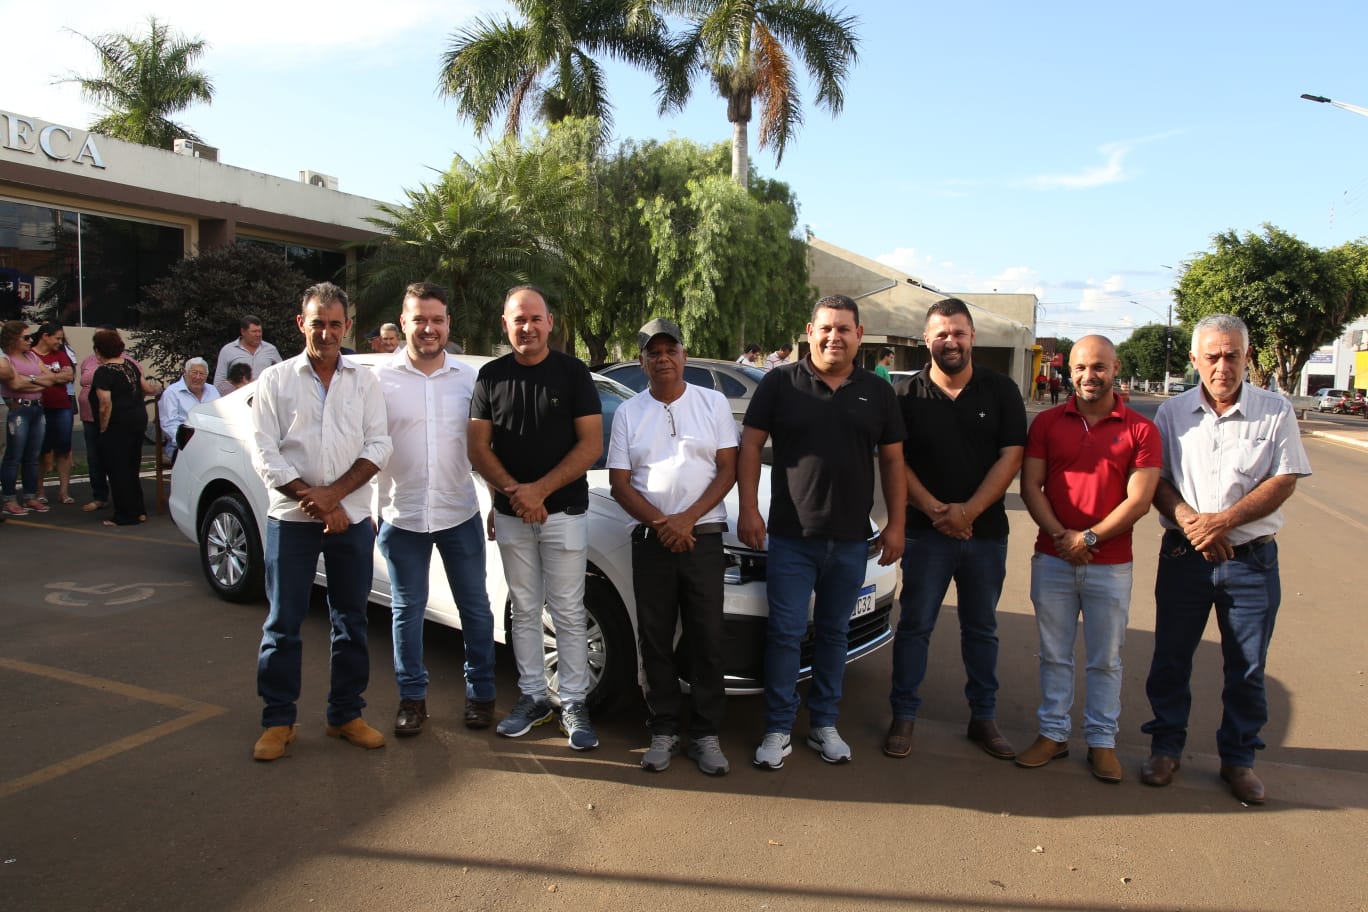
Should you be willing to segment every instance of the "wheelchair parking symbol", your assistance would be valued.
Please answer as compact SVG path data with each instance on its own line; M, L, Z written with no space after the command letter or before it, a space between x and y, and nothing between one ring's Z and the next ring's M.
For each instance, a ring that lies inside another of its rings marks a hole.
M121 584L106 583L100 584L83 584L66 581L48 583L46 587L49 591L44 598L47 603L60 608L77 609L79 613L97 613L104 609L118 608L148 600L154 596L160 588L189 586L189 582L144 582Z

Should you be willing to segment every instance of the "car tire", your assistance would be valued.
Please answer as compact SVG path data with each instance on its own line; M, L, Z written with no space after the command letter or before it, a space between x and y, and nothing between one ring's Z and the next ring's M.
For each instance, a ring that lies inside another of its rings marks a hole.
M228 601L241 603L260 601L264 596L264 556L256 521L241 495L234 493L215 498L200 521L198 539L202 570L210 586L219 597Z
M636 680L637 652L631 625L622 601L608 579L590 573L585 580L585 605L589 671L591 682L586 701L592 712L607 709ZM554 624L548 611L543 611L543 626L545 669L549 690L558 693L558 658Z

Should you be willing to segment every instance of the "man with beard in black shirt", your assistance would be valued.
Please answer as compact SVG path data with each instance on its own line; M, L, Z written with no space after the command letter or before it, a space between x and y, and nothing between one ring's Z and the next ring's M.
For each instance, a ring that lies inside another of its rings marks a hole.
M883 749L888 756L905 757L911 753L913 727L921 701L918 692L927 670L930 637L952 578L956 584L962 655L968 679L964 690L972 712L966 735L997 759L1012 759L1016 752L995 725L996 667L997 660L996 607L1004 581L1008 533L1004 494L1021 467L1026 439L1026 419L1021 393L1009 378L973 363L974 324L967 305L958 298L946 298L929 307L923 335L933 361L927 369L899 385L899 401L908 435L904 451L908 497L900 618L895 638L891 701L893 718Z

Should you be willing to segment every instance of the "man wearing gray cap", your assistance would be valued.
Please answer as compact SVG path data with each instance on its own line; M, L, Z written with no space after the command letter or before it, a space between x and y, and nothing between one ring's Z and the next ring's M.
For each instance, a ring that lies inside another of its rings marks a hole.
M685 382L686 351L678 325L656 318L639 330L640 363L650 386L616 409L607 460L613 496L635 521L631 534L638 635L652 743L640 763L647 770L665 771L678 747L683 698L675 664L674 633L681 623L691 692L688 754L705 774L724 775L730 767L718 741L724 702L722 647L725 508L721 500L734 484L738 439L729 403L721 393Z

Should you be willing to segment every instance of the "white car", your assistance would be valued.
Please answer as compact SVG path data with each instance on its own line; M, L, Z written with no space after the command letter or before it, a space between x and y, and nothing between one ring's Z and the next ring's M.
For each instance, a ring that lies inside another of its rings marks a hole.
M254 383L227 396L196 407L187 420L194 433L182 450L172 473L170 513L180 531L198 544L204 576L216 594L229 601L257 601L263 597L263 555L268 498L264 483L252 468L248 448L252 435L250 407ZM585 596L593 687L587 699L593 706L605 706L639 681L629 531L633 521L611 497L603 461L588 473L590 484L588 562ZM758 693L762 688L767 605L765 589L766 555L743 547L735 535L737 500L735 488L726 499L730 527L724 537L727 559L725 575L725 666L729 693ZM864 656L891 640L890 618L896 584L896 567L880 567L872 523L865 581L851 618L848 662ZM486 548L486 575L497 642L508 642L509 598L498 547ZM438 557L433 559L427 620L459 629L461 623ZM633 393L610 379L594 376L603 407L605 450L614 411ZM391 596L386 563L378 551L374 552L371 602L388 607ZM556 688L556 655L550 617L545 615L548 682ZM811 632L803 645L802 676L810 675ZM768 467L761 469L761 510L767 511ZM359 355L353 359L368 365L380 362L384 355ZM483 512L490 508L484 483L477 483ZM462 357L476 368L488 358ZM327 585L320 560L316 584Z

